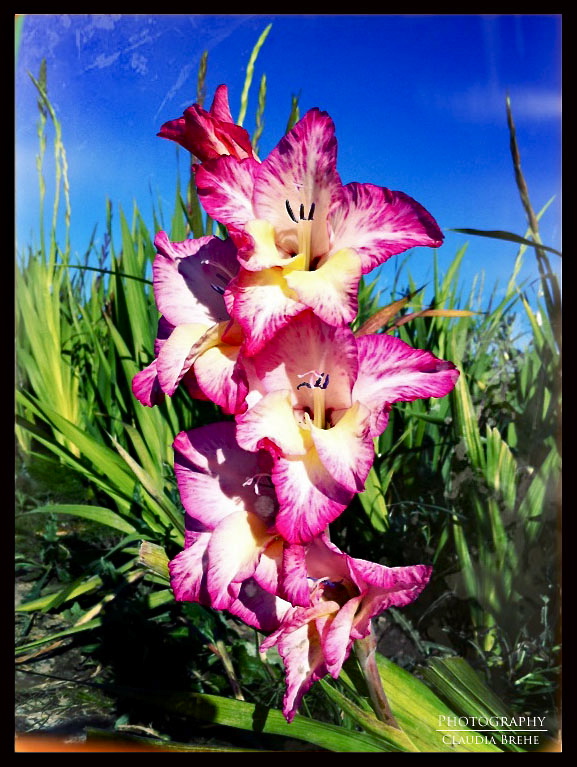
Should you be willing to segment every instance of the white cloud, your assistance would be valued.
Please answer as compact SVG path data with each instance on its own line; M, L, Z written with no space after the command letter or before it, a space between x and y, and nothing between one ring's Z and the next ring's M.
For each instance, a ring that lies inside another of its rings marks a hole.
M420 101L426 100L428 107L432 105L443 111L449 111L455 118L465 122L486 123L501 122L506 115L505 107L506 89L493 86L481 86L475 85L465 91L453 92L439 91L433 94L429 92L420 94ZM537 120L560 120L562 108L561 94L557 91L540 88L525 87L512 89L509 94L514 117Z

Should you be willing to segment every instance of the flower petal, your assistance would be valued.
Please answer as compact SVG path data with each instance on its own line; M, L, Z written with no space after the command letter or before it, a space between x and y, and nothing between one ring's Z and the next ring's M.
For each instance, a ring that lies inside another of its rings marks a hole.
M255 177L253 202L256 218L264 219L272 223L277 234L277 243L290 252L297 240L295 223L287 212L286 201L290 203L297 219L302 203L304 216L308 218L313 203L315 203L311 236L311 249L313 254L322 255L328 251L327 215L335 201L340 199L342 185L336 169L337 147L333 123L328 114L312 108L284 137L261 165Z
M283 543L281 539L271 540L260 556L258 564L253 576L255 581L267 592L280 596L279 587L279 571L282 565L283 549Z
M218 120L225 123L234 123L234 121L229 107L228 88L226 84L222 84L217 87L210 110L211 115Z
M200 200L207 213L213 218L223 224L242 228L249 221L259 217L255 215L252 205L252 196L254 180L254 175L260 166L258 162L250 157L241 161L231 156L222 156L213 160L209 160L198 166L194 166L197 191Z
M276 490L279 507L275 525L279 533L290 543L306 543L325 529L349 504L354 494L334 480L320 460L314 446L303 457L277 458L272 471L272 477Z
M316 580L324 578L328 578L333 581L338 581L344 578L350 580L350 574L348 564L349 557L339 550L334 543L332 543L324 531L319 536L314 538L307 547L306 566L308 575Z
M328 385L325 391L326 408L337 411L348 409L352 404L351 393L358 370L358 355L356 341L349 328L336 328L323 322L309 310L288 322L278 333L275 338L250 360L252 367L246 366L251 388L257 389L263 393L284 389L291 390L291 402L298 408L313 407L313 391L302 384L309 379L303 375L313 370L328 375Z
M228 93L226 85L221 85L216 91L210 113L197 104L188 107L181 118L165 122L157 135L177 142L202 161L226 154L230 154L240 159L253 154L250 139L246 129L234 124L228 104Z
M286 283L296 294L299 301L312 309L318 317L331 325L341 326L351 322L356 316L358 309L358 287L361 276L361 260L353 249L341 249L333 255L314 271L292 271L286 275Z
M159 384L157 372L156 359L151 364L135 375L132 381L132 390L134 395L139 401L142 404L149 407L160 404L164 401L165 396Z
M293 605L299 605L305 607L310 607L310 596L311 590L307 577L306 554L307 552L306 547L298 544L285 544L283 552L279 590L279 595Z
M243 582L237 597L227 608L229 612L235 615L248 625L265 632L275 631L286 613L291 608L289 603L262 589L254 579L249 579Z
M369 184L361 184L354 182L344 185L341 205L333 211L330 221L334 234L332 251L347 247L354 248L362 259L362 270L365 274L392 256L416 246L441 247L444 237L433 217L417 202L406 194Z
M239 249L239 259L245 269L257 271L277 266L284 266L291 262L291 257L277 248L275 237L275 230L272 224L264 219L255 219L247 222L241 235L234 231L234 234L242 245Z
M164 392L170 396L174 394L179 383L190 368L199 352L203 348L202 343L208 330L210 330L210 326L199 324L183 324L176 327L163 345L159 352L157 360L157 371L159 384Z
M171 242L165 232L161 231L154 237L157 254L153 264L153 279L156 304L161 314L173 325L197 323L210 325L229 319L222 294L230 281L238 271L235 247L231 240L222 240L217 237L202 237L195 240L191 239L180 242Z
M244 353L251 356L258 352L291 318L308 308L298 300L296 294L288 286L281 268L275 267L258 271L250 271L241 268L237 277L230 285L225 296L232 296L232 307L229 303L231 313L241 326L246 339Z
M335 426L329 429L321 429L311 424L311 435L320 460L325 468L339 485L354 493L362 492L368 474L374 459L374 447L372 437L368 434L370 410L359 402L355 402L353 406L349 408Z
M338 678L343 665L349 654L353 640L351 633L352 627L356 612L363 598L360 594L348 600L341 608L332 621L328 623L326 631L322 635L322 645L325 661L328 671L334 678Z
M238 364L240 347L221 343L209 349L199 356L194 365L194 371L198 385L209 400L220 406L227 413L241 413L247 408L244 402L247 393L246 376L242 368Z
M433 569L426 565L418 565L391 568L364 560L349 557L349 564L350 572L363 594L362 606L355 616L354 624L355 630L362 636L368 635L370 628L370 619L392 606L401 607L413 602L420 594L428 583Z
M246 452L238 444L235 437L235 426L233 422L220 422L199 427L179 434L173 444L175 457L174 468L182 503L189 516L200 521L210 530L214 530L219 522L228 515L240 511L251 511L270 522L271 496L261 488L261 495L256 495L252 479L256 475L270 472L271 459L267 453Z
M304 624L298 628L289 632L281 630L277 632L278 650L283 660L285 667L286 690L283 701L283 712L288 722L292 721L305 693L309 690L313 683L327 674L320 637L315 623L311 621ZM261 646L261 650L268 646L269 637ZM283 620L282 627L286 618L290 614L290 610Z
M170 323L162 316L159 319L157 329L157 333L154 344L154 355L157 357L160 350L164 344L164 343L170 336L175 326Z
M229 585L234 582L242 582L254 574L261 553L274 536L267 532L267 525L255 514L244 511L238 511L228 515L219 522L215 528L207 548L207 588L211 598L211 605L216 609L227 609L235 595L229 592Z
M192 545L181 552L169 562L169 567L171 586L177 601L190 601L208 605L210 601L203 581L205 570L205 553L212 534L208 533L198 533L195 541Z
M281 452L287 455L305 455L306 449L303 433L297 424L291 403L290 392L281 390L267 394L245 413L237 417L237 439L240 446L246 450L255 451L259 449L265 439L271 440Z
M385 405L399 401L411 401L419 398L442 397L452 391L460 373L453 363L439 359L428 351L415 349L399 339L387 334L371 335L357 338L359 354L359 373L353 389L353 399L360 401L372 411L371 424L371 435L376 436L382 432L381 424L386 422L387 414L383 409Z

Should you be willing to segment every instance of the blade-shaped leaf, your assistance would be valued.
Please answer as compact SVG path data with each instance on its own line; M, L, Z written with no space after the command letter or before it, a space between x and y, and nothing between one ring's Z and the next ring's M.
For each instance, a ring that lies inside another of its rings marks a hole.
M383 741L371 735L348 731L338 726L316 720L297 714L291 724L287 723L281 712L261 705L226 698L221 696L181 692L159 691L152 695L148 692L111 686L109 690L187 717L258 733L274 734L305 741L335 752L383 752L388 750Z
M367 732L383 739L393 752L419 752L405 732L385 724L377 719L374 715L365 711L350 700L327 681L323 679L319 682L327 696L334 702L358 724Z
M421 681L377 652L376 658L384 688L392 710L397 721L417 748L421 751L430 752L450 751L461 752L499 752L503 750L489 742L483 742L483 738L479 738L480 742L475 742L476 731L466 728L457 727L453 729L444 727L442 723L447 721L446 717L455 717L454 712L444 703ZM469 742L465 735L470 735L474 742ZM447 736L450 742L446 742L442 736Z
M96 522L128 534L137 532L136 527L116 513L103 507L78 504L55 504L36 508L26 513L24 516L40 513L56 513L69 514Z
M422 669L422 674L427 682L443 699L447 701L458 715L466 717L493 717L493 725L498 722L500 726L494 728L501 744L507 750L523 752L523 748L515 744L515 740L508 737L517 735L515 729L502 723L511 721L511 714L502 702L486 685L465 659L458 657L434 658L429 661L428 667Z
M449 229L449 231L479 236L513 242L530 247L545 250L561 257L562 253L554 248L547 246L541 244L510 232L499 230L483 230L464 228L458 228L454 229Z

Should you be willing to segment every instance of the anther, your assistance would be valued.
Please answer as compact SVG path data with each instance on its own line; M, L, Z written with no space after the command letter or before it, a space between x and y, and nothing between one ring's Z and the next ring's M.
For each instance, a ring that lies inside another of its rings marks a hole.
M201 262L202 266L212 267L215 270L214 275L218 278L222 280L227 283L231 281L236 275L226 269L225 269L223 265L216 262L214 262L209 259L203 259ZM216 271L218 269L221 271Z
M308 220L313 220L314 213L315 209L315 203L313 202L310 209L308 217Z
M288 200L286 200L285 203L288 214L292 220L296 223L298 223L298 221L295 216Z
M327 389L329 384L329 375L328 372L325 376L325 380L323 384L319 387L322 389Z
M296 386L297 390L304 386L304 387L311 388L311 386L310 384L306 382L303 382Z
M304 209L304 204L301 203L300 206L299 217L301 220L305 220Z
M254 492L257 496L261 496L260 495L259 481L265 487L273 487L273 485L262 481L266 479L270 480L270 475L266 473L258 473L253 476L246 479L243 483L243 487L254 485Z
M224 295L225 289L221 286L216 285L212 283L211 282L211 286L213 290L222 295Z

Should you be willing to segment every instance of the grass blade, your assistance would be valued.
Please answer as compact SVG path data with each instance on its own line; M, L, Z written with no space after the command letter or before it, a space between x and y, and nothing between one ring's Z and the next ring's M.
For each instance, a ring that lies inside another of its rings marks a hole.
M563 253L551 247L543 245L533 240L527 239L519 235L505 231L499 230L482 230L465 228L448 229L450 231L501 240L513 242L528 247L545 250L561 257Z

